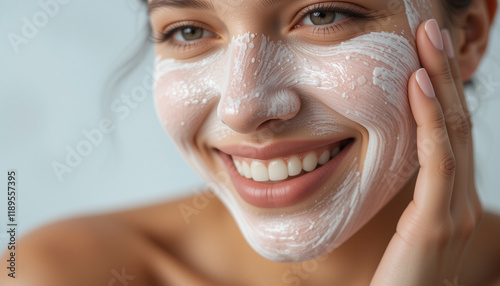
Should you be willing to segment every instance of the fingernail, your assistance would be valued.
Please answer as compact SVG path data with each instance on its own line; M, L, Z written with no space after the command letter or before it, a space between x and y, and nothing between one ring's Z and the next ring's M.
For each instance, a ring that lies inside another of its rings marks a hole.
M418 84L425 95L429 98L436 98L435 92L431 81L429 76L427 72L424 68L422 68L417 71L416 75L416 79Z
M443 29L441 32L443 40L444 46L444 50L445 50L447 55L449 58L453 58L455 57L453 45L449 31L447 29Z
M444 49L443 44L443 39L440 31L439 26L436 20L433 19L428 21L425 25L425 30L428 36L435 48L441 51Z

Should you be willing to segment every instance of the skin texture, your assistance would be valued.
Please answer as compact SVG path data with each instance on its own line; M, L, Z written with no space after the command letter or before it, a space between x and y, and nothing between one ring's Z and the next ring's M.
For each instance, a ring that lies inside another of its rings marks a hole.
M87 285L107 284L113 278L111 270L125 268L138 285L366 285L481 285L499 285L498 271L500 228L499 217L483 213L474 186L470 131L467 111L463 98L462 80L467 80L476 68L484 51L493 13L488 13L487 8L493 11L495 1L476 1L461 23L475 31L452 29L455 57L449 57L451 49L436 48L432 41L440 30L429 33L432 21L423 23L416 32L415 43L420 61L432 83L426 83L422 70L408 75L408 106L415 121L419 171L403 178L395 193L365 220L352 235L332 252L304 263L276 263L259 256L248 245L224 204L211 194L143 209L62 223L34 233L22 241L26 251L27 271L32 271L34 281L50 281L47 285ZM300 112L291 117L279 113L252 118L243 125L238 125L238 117L226 117L225 124L239 131L227 134L218 127L213 127L213 122L224 119L224 114L217 114L216 96L205 102L213 107L190 122L178 122L175 126L198 126L187 131L176 131L187 149L195 149L190 156L202 161L221 182L230 183L217 176L224 167L213 159L209 146L223 140L228 144L269 138L255 135L261 125L279 115L281 121L290 121L301 114L315 111L308 106L319 106L306 101ZM243 34L250 30L277 37L266 25L259 26L258 18L243 12L258 10L236 8L218 1L222 8L219 19L235 29L231 34ZM359 160L366 160L369 133L363 126L333 110L332 114L344 130L349 130L359 142L356 149ZM397 24L401 30L410 29L405 11L399 13L379 15L383 19L390 17L391 30ZM163 19L172 19L159 12L152 15L152 29L161 30ZM183 216L179 208L185 205L198 207L199 215ZM283 132L281 136L303 137L312 135L307 131L295 128L292 133ZM158 43L158 54L165 58L182 56L177 51L167 56L167 49ZM102 266L98 270L88 267L88 263L102 257ZM341 42L359 36L359 32L338 35ZM70 275L50 275L63 267L71 269ZM158 225L158 217L168 217L168 225ZM316 99L320 96L309 90L307 94ZM439 10L432 13L440 23ZM192 11L187 17L203 16ZM425 96L430 89L436 97ZM202 209L199 201L208 202ZM283 11L277 5L272 11ZM297 207L308 207L307 201ZM30 284L26 277L20 283ZM370 1L372 6L380 1ZM46 264L46 257L52 260Z
M342 27L342 32L303 36L312 30L311 25L304 25L300 19L290 23L303 26L282 31L282 37L256 33L239 33L237 22L248 19L256 8L249 8L233 21L225 22L227 31L212 29L220 38L210 36L205 39L205 45L177 55L167 44L159 45L157 62L156 101L159 116L166 129L187 159L205 180L215 186L214 190L232 213L249 243L263 256L274 261L291 262L309 260L325 254L344 242L386 204L416 171L415 126L407 99L407 83L411 74L419 65L412 32L416 22L408 21L408 13L414 20L426 18L413 10L407 13L402 2L390 12L383 10L385 4L380 1L369 6L378 11L371 19L354 24L347 19L332 27ZM298 140L322 140L339 141L335 138L355 138L354 146L344 161L321 187L321 191L294 208L255 209L239 198L234 185L219 178L232 176L222 164L216 151L232 142L259 147L278 142L294 142ZM296 3L284 6L283 17L288 17L296 7ZM273 132L271 124L287 125L279 132ZM272 133L270 137L260 140L255 138L267 131ZM152 18L167 17L165 13L153 11ZM389 15L391 19L372 25L375 20ZM277 30L267 29L269 34L277 34ZM310 128L306 122L314 122L315 128ZM422 9L424 1L414 6ZM358 31L364 25L371 25L366 29ZM215 46L210 50L204 46Z
M396 34L374 32L342 43L339 47L318 47L314 45L290 45L273 42L264 36L244 34L231 42L232 48L218 53L200 65L164 59L158 63L162 75L158 77L156 93L158 113L167 123L166 128L185 155L205 178L217 186L220 182L206 166L218 161L218 154L213 154L210 161L198 160L200 152L188 143L194 140L205 146L205 138L197 139L203 128L225 130L226 137L220 136L221 140L209 144L208 149L224 146L226 141L241 134L252 134L251 127L241 125L247 117L256 119L290 116L286 124L297 125L296 130L304 129L303 122L314 121L316 127L309 136L299 137L291 133L290 127L261 143L285 141L359 137L346 161L353 162L341 164L334 175L322 187L325 191L310 198L299 207L284 209L248 209L248 204L239 199L231 184L219 186L214 189L232 212L250 244L263 256L274 261L304 261L323 255L342 243L376 213L402 186L415 171L415 129L406 95L408 77L418 66L417 55L409 41ZM207 82L223 82L212 89L222 90L227 69L233 76L217 107L219 116L226 119L226 127L219 121L205 120L201 128L197 129L189 123L179 125L177 121L190 122L190 114L207 113L215 107L201 103L208 95L219 92L205 89ZM183 78L196 78L183 95L178 84L185 85ZM224 173L230 176L224 167L215 170L215 174ZM180 108L186 100L199 103ZM356 129L346 130L346 125L358 125ZM394 54L382 53L387 49L398 52ZM228 70L225 61L235 64ZM210 137L217 137L219 133L211 133ZM254 94L265 94L256 99ZM180 113L171 113L176 107ZM260 110L272 110L261 114ZM192 90L202 91L199 95ZM408 59L396 63L398 59ZM241 85L251 87L241 89ZM232 119L233 115L242 119Z

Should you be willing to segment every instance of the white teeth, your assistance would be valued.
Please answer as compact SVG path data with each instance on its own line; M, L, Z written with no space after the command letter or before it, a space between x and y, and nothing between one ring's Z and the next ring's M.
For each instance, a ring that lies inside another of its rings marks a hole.
M288 176L288 170L287 166L283 160L282 159L272 160L268 167L269 171L269 177L271 181L278 181L286 179Z
M324 165L329 162L330 158L330 152L328 151L324 151L321 155L318 160L318 162L320 165Z
M232 159L237 170L240 175L258 182L277 181L285 180L290 176L298 176L302 171L311 172L315 170L319 165L321 166L326 164L334 157L340 153L341 149L340 147L336 147L332 152L326 151L322 152L319 158L317 156L315 152L311 152L306 155L301 162L298 156L292 156L288 158L288 164L282 159L277 159L271 160L267 167L264 162L255 160L249 160L239 161Z
M251 174L254 180L260 182L270 181L269 180L269 174L266 166L262 163L258 161L253 161L251 164Z
M307 154L303 161L302 168L303 166L304 171L309 172L313 171L316 167L318 163L318 159L316 155L312 152L308 154Z
M246 178L251 179L252 177L252 175L250 167L247 162L243 162L242 166L243 168L243 173Z
M288 175L291 176L295 176L301 173L302 169L302 164L300 160L297 156L293 156L289 159L288 164Z
M243 168L240 162L233 159L233 161L237 170L240 174L243 174Z
M331 153L331 158L332 158L339 154L341 150L341 149L340 147L336 147Z

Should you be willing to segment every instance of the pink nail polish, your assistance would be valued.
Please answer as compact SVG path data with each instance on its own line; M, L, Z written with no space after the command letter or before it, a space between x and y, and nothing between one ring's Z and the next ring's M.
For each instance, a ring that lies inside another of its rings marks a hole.
M448 57L450 58L454 58L455 56L453 45L449 31L447 29L443 29L441 32L443 40L444 46L444 50L445 50Z
M428 36L435 48L441 51L444 49L443 42L443 40L439 26L436 20L433 19L426 22L425 26L425 30Z
M418 84L425 95L429 98L436 98L435 92L431 81L429 76L427 72L424 68L422 68L417 71L416 75L416 79Z

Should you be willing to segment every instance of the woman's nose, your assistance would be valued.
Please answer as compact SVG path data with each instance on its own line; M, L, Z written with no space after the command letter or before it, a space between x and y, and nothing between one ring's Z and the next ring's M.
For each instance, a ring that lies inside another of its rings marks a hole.
M283 47L262 36L253 36L247 34L233 39L228 55L230 63L225 75L227 80L218 107L218 115L220 120L234 131L240 133L250 133L255 131L266 122L275 120L282 121L291 119L299 112L301 104L299 96L293 88L293 68L286 65L279 53L283 53Z

